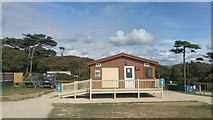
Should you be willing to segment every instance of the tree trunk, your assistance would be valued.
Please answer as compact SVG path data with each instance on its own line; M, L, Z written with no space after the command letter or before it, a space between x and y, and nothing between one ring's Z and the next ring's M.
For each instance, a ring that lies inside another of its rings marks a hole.
M183 62L184 72L183 70L184 74L184 76L183 74L184 78L184 89L186 92L186 69L185 56L185 46L182 48L184 49L183 52Z
M31 51L31 46L30 48L31 44L28 48L29 49L28 52L29 52L28 55L28 61L30 59ZM26 69L25 76L26 78L28 75L29 65Z
M34 54L35 46L34 44L31 56L30 69L30 75L32 73L33 61Z
M61 57L63 57L63 51L61 51Z
M63 56L63 54L64 50L62 49L60 49L61 55L62 58Z
M190 86L190 79L187 79L187 84L189 88ZM186 76L188 76L188 73L187 75L188 72L188 68L186 63Z

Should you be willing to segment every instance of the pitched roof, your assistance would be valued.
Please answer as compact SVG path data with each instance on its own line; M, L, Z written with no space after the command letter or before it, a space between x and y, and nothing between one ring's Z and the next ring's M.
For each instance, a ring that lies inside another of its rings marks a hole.
M88 63L89 66L97 63L100 63L110 60L121 57L124 57L134 59L140 61L147 62L153 64L158 64L158 62L150 60L143 58L142 58L128 54L124 53L120 53L120 54L115 55L104 58L97 60L92 61Z

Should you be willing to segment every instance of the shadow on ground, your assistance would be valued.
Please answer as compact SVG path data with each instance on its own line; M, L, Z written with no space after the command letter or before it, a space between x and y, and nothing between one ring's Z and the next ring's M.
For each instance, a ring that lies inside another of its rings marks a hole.
M116 98L138 98L138 94L136 93L117 93L116 96ZM93 99L97 98L101 99L99 98L114 98L114 95L109 93L110 94L93 94L92 97ZM145 93L144 93L140 93L140 97L157 97L152 95L151 94ZM77 98L89 98L89 94L87 94L85 95L77 96ZM71 97L67 97L70 98L75 98L73 96Z

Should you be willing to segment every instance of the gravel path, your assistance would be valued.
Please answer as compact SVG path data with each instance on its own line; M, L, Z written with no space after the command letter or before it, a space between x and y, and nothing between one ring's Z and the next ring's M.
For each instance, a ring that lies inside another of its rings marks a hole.
M56 93L52 92L54 93L45 94L47 95L42 95L41 97L29 99L19 101L7 102L3 102L2 105L3 110L2 115L3 113L3 118L47 118L49 113L51 112L52 107L52 103L60 103L61 100L61 103L63 99L59 99L56 95Z
M208 96L193 95L187 94L177 93L179 92L167 91L165 89L164 94L164 100L167 101L190 101L190 100L194 101L194 100L196 101L205 102L209 104L212 104L212 97Z
M163 99L159 97L149 98L139 98L141 99L133 98L118 98L114 100L113 98L105 98L99 99L101 98L95 98L91 100L90 100L86 98L79 98L75 99L71 98L66 98L60 99L58 98L56 93L50 93L46 95L42 95L41 97L19 101L9 102L3 102L2 104L3 110L2 112L3 118L47 118L53 107L52 108L52 103L103 103L122 102L153 102L172 101L196 101L205 102L209 104L212 104L211 97L192 95L184 94L171 91L164 91L164 95Z
M166 90L164 90L163 97L162 99L160 96L160 94L154 94L158 97L141 97L140 99L134 98L121 98L113 99L113 97L111 98L105 98L101 99L99 98L95 98L91 100L85 98L69 99L69 103L101 103L106 103L123 102L162 102L169 101L173 102L184 101L195 101L204 102L210 104L212 104L212 98L208 96L204 96L194 95L180 93Z

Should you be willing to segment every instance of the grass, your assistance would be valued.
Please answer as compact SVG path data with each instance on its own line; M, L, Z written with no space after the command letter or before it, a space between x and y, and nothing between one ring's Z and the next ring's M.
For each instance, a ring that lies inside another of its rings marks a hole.
M199 106L192 106L192 108L206 110L213 110L213 105L203 105Z
M12 86L8 87L2 87L2 96L8 96L14 94L20 94L24 95L25 94L35 93L44 92L48 92L46 93L53 91L53 90L46 88L33 88L19 87L15 87Z
M102 103L81 104L57 103L53 104L54 107L49 115L50 118L211 118L211 106L204 103L196 102L167 102L163 102L161 103L108 103L100 104Z
M54 89L46 88L33 88L19 87L21 86L17 87L9 86L11 87L2 87L2 99L0 99L1 100L4 102L9 101L16 101L26 99L39 97L40 96L54 91Z

